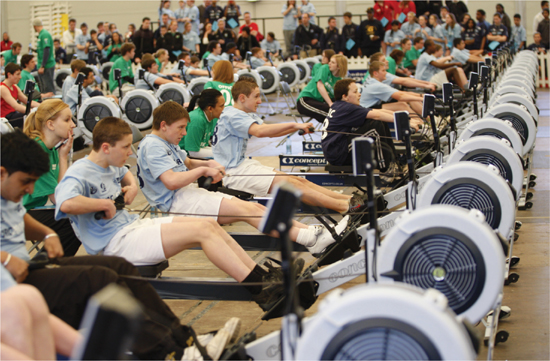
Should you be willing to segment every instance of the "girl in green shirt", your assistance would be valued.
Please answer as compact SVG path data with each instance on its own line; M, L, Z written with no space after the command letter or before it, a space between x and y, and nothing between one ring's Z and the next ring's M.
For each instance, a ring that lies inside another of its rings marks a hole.
M334 98L333 88L336 82L346 76L348 71L347 67L348 61L344 55L336 54L331 59L328 65L322 65L316 74L298 96L297 107L298 112L305 116L313 118L322 123L325 119L332 104L332 98Z
M332 57L335 53L334 50L330 49L326 49L322 51L322 59L320 63L316 63L313 67L311 71L311 77L313 78L322 65L327 65Z
M206 83L203 89L215 89L219 91L223 96L225 100L225 106L233 106L233 99L231 93L232 88L234 84L234 78L233 65L228 61L226 60L216 61L211 71L213 76L213 80ZM216 121L217 124L217 118Z
M114 62L120 58L121 57L120 50L121 47L123 43L120 34L117 32L113 32L112 37L112 43L105 51L105 56L110 62Z
M186 134L179 143L180 148L186 151L190 156L204 158L213 158L212 148L210 142L213 133L218 119L225 107L225 99L221 92L215 89L205 89L199 95L195 95L191 100L188 108L190 119L186 129ZM194 109L197 103L198 107Z
M36 181L33 194L24 195L23 204L33 218L54 230L58 235L61 241L65 256L74 256L80 246L81 242L75 234L68 219L55 220L55 209L51 208L38 210L34 208L45 206L49 199L55 205L55 188L64 175L68 167L69 154L73 143L73 134L72 130L75 126L69 106L58 99L45 100L37 109L36 112L31 113L25 121L24 133L32 139L35 139L48 155L51 168Z

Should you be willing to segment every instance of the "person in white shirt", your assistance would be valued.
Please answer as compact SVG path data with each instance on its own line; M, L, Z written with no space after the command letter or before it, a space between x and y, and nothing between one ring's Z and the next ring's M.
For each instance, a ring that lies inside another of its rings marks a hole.
M533 33L537 32L538 26L539 24L544 18L542 10L549 7L549 1L548 1L544 0L546 1L541 1L541 11L534 17L533 24Z
M74 18L69 20L69 29L63 32L62 41L66 51L67 55L67 60L70 61L72 60L74 55L76 52L76 47L75 40L77 36L82 34L82 31L80 29L76 29L76 21Z

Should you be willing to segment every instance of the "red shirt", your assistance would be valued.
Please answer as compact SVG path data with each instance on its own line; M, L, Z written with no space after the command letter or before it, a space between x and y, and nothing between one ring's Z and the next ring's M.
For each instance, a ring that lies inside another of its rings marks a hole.
M392 14L393 14L393 8L392 4L388 1L385 1L383 5L381 6L377 3L373 6L374 12L374 17L381 22L384 17L388 22L385 27L385 30L390 30L391 28L391 23L394 18Z
M400 3L395 10L395 19L398 19L402 12L406 15L405 16L410 12L412 12L416 14L416 7L413 1L409 1L408 4L403 7L402 8L401 3ZM403 23L407 21L406 17L403 22Z
M6 115L11 113L15 111L15 109L11 106L2 98L0 102L0 113L2 117L5 117ZM9 91L13 98L17 100L18 98L18 91L16 85L13 85L13 90L9 89L8 85L6 85L3 81L1 84L0 82L0 86L5 86Z
M11 41L6 42L2 40L0 46L0 51L2 52L8 50L10 50L13 43L13 41L9 40Z
M256 39L260 42L264 39L264 36L259 32L259 28L257 24L253 22L252 21L249 25L245 24L240 27L239 34L241 34L244 27L247 26L249 27L251 31L257 31Z

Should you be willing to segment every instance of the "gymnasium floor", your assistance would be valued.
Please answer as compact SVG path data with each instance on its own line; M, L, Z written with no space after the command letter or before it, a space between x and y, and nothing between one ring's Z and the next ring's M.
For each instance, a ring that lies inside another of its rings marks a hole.
M508 341L496 347L494 359L519 360L550 360L549 327L549 287L550 281L549 252L550 156L550 92L546 90L539 90L537 105L541 109L534 160L534 172L538 176L533 199L533 209L517 212L517 219L524 224L518 232L520 236L514 247L514 255L521 257L521 261L514 270L521 276L518 282L505 287L504 304L512 308L511 317L501 321L499 329L507 330L510 334ZM263 311L253 302L207 301L185 300L168 300L167 302L182 323L194 327L198 334L221 328L229 317L237 316L242 319L241 335L255 329L258 338L280 328L280 319L271 320L266 322L261 321ZM228 277L213 266L201 251L189 250L171 258L169 269L162 274L167 277ZM274 148L282 138L268 139L252 138L249 143L247 156L251 156L265 165L278 167L278 155L285 151L285 147ZM243 222L224 226L228 232L259 232ZM283 114L267 117L266 121L274 123L292 121L290 117L283 115L290 110L282 108ZM277 252L248 252L258 263L268 256L278 258ZM130 208L141 209L147 204L141 192ZM294 154L301 152L301 137L295 134L292 138ZM344 289L364 282L364 275L344 285ZM320 301L326 293L306 312L306 317L315 314ZM487 359L487 350L483 345L477 359ZM306 265L314 260L308 253L298 255L306 260ZM303 222L309 224L318 223L314 218L299 218ZM88 148L75 154L75 160L90 152ZM136 158L130 158L131 170L135 174ZM347 194L351 194L352 188L342 190ZM86 254L82 246L78 254ZM260 112L266 111L266 107L262 104ZM270 100L275 102L275 97L271 95ZM314 171L324 171L320 168Z

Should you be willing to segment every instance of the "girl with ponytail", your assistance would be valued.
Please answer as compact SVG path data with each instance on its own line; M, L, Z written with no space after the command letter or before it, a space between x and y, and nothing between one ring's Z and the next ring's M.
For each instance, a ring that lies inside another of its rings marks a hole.
M35 210L35 208L45 206L49 199L55 205L55 199L54 195L56 186L63 177L68 167L69 153L73 144L73 134L72 130L75 126L71 116L71 112L69 106L59 99L52 99L42 102L35 112L31 113L26 119L23 130L25 134L36 141L48 155L50 163L49 171L43 175L36 181L33 193L24 196L23 203L29 214L38 221L54 230L58 235L61 241L65 256L73 256L77 251L81 243L76 236L68 219L55 220L54 209L47 209Z
M187 135L183 137L179 144L180 148L184 150L191 156L205 158L213 158L212 148L210 142L212 136L218 119L225 107L225 99L222 93L215 89L205 89L200 94L193 96L189 104L188 109L190 120L186 129Z

